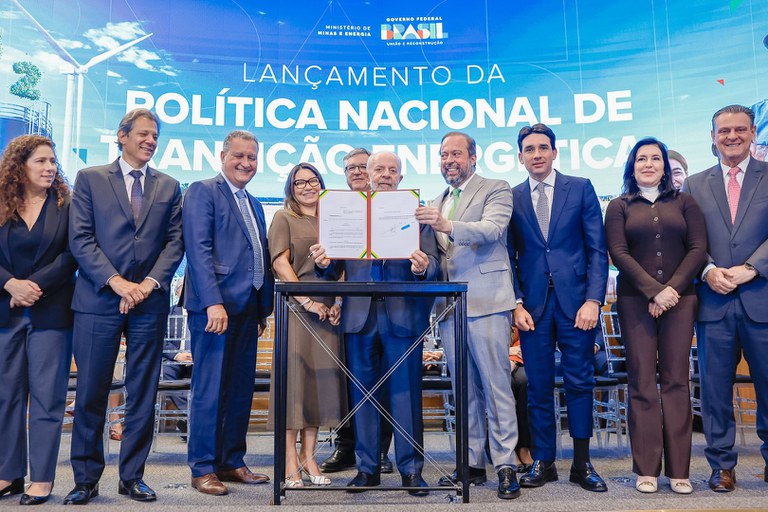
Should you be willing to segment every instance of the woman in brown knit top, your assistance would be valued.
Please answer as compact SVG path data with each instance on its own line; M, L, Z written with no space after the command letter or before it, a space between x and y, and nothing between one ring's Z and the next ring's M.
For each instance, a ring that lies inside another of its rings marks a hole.
M685 494L692 492L689 476L692 428L688 378L688 358L691 345L697 302L693 280L706 262L706 232L703 214L691 196L674 189L666 146L655 138L639 140L630 153L625 168L622 195L609 203L605 220L608 249L619 272L617 308L626 351L629 394L629 433L632 447L633 471L637 474L636 489L641 492L655 492L664 457L664 471L674 492ZM657 360L660 395L657 391Z

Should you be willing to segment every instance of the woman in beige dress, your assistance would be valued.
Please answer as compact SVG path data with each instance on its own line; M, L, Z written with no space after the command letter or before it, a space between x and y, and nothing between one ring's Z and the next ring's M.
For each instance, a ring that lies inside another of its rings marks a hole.
M303 486L301 472L305 472L313 485L330 485L331 481L321 473L315 458L315 448L319 426L337 427L346 408L346 387L340 370L334 360L340 353L340 344L337 326L340 320L340 304L332 297L295 296L291 300L288 322L288 381L286 415L286 469L285 482L288 487ZM272 270L279 280L289 282L322 280L315 275L314 261L310 256L309 247L317 242L317 206L320 192L324 187L323 179L315 167L307 163L301 163L293 168L286 181L284 208L275 214L268 232L268 242L272 256ZM301 431L301 451L297 453L297 440ZM307 329L308 325L322 343ZM274 409L274 400L271 400L271 413Z

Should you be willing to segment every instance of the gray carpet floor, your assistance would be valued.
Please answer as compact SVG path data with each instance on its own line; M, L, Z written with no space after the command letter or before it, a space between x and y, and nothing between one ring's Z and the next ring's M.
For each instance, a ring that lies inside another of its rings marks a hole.
M455 494L446 490L434 491L424 498L411 497L403 491L374 491L357 494L348 494L342 490L321 492L289 491L281 506L309 511L335 509L340 511L365 510L375 511L410 510L445 512L446 508L466 510L498 510L519 509L527 512L556 511L661 510L684 509L768 509L768 483L763 482L764 463L759 450L760 443L754 433L746 435L746 443L737 445L740 456L737 468L737 491L719 495L707 489L707 481L710 471L703 454L704 436L695 433L691 474L694 493L688 496L675 495L669 488L667 479L661 476L659 493L649 495L641 494L635 490L630 458L625 450L618 449L613 441L610 447L598 449L593 439L592 457L595 467L608 483L608 493L590 493L567 481L571 452L568 438L564 438L563 458L557 463L561 479L537 489L524 489L521 498L505 502L496 498L497 479L489 466L489 483L471 488L469 505L456 501ZM137 503L117 494L117 462L119 443L111 441L107 467L100 482L100 494L87 508L92 511L183 510L194 508L212 508L224 510L271 510L272 484L255 486L231 484L229 496L215 497L204 495L190 488L190 474L186 464L186 445L179 437L160 437L147 462L145 480L158 493L158 501L150 504ZM435 484L441 473L449 473L453 468L453 456L447 435L440 433L428 433L425 437L427 451L438 463L437 467L426 464L423 477L431 484ZM255 471L273 475L273 438L268 435L253 435L248 437L249 453L245 462ZM59 506L74 483L68 459L70 438L65 436L62 443L56 484L51 501L42 507ZM335 486L344 486L355 474L354 470L329 475ZM399 486L401 481L396 473L382 476L382 485ZM9 509L17 504L17 497L0 497L0 509ZM331 453L331 447L320 446L319 461Z

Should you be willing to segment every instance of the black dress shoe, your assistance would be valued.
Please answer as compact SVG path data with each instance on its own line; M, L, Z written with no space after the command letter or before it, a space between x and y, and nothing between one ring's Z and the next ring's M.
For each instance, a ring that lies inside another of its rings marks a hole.
M426 487L428 486L420 474L411 474L406 476L402 476L402 487ZM407 492L411 495L420 497L427 496L430 492L427 490L408 490Z
M392 462L386 453L381 453L380 462L380 473L386 474L390 474L394 472L393 464Z
M346 485L349 487L374 487L380 485L380 474L370 474L362 472L358 472L356 476ZM366 489L348 489L347 492L352 493L356 493L365 492Z
M529 488L542 487L545 483L559 480L558 479L557 469L554 462L547 462L537 459L530 466L530 470L520 477L520 484L522 487Z
M119 494L123 495L127 495L133 500L142 502L153 501L157 499L156 494L141 478L124 481L123 480L119 481L118 490Z
M468 479L470 484L481 485L487 481L487 475L485 469L469 467L469 472ZM460 479L459 481L457 470L454 470L450 476L444 476L439 479L438 484L440 486L452 487L460 484Z
M570 471L570 482L579 484L583 489L594 492L607 492L607 486L604 480L599 475L594 468L591 463L587 462L582 467L578 468L572 465Z
M19 494L24 492L24 485L25 483L24 478L17 478L12 481L9 485L2 489L0 489L0 498L6 494L11 495Z
M498 473L498 479L499 477L497 496L501 499L513 499L519 497L521 494L520 486L518 483L515 470L511 467L503 467Z
M74 488L65 496L63 503L65 505L85 505L93 498L99 496L99 490L98 483L94 483L92 484L76 484Z
M708 483L709 483L709 488L716 492L730 492L735 490L736 483L735 470L731 469L732 470L719 469L721 470L713 470Z
M516 472L520 474L524 474L529 472L532 466L532 464L531 464L522 463L517 465L517 467Z
M332 453L333 454L320 464L320 471L327 473L339 472L356 466L356 460L354 451L343 450L338 448Z

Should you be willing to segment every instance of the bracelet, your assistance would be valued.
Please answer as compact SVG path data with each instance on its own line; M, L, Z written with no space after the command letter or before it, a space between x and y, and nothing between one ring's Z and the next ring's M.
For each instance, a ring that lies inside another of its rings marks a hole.
M312 300L308 297L298 305L302 307L304 306L309 302Z
M316 302L312 301L314 300L308 299L309 304L310 303L309 307L305 307L305 310L309 311L312 306Z

